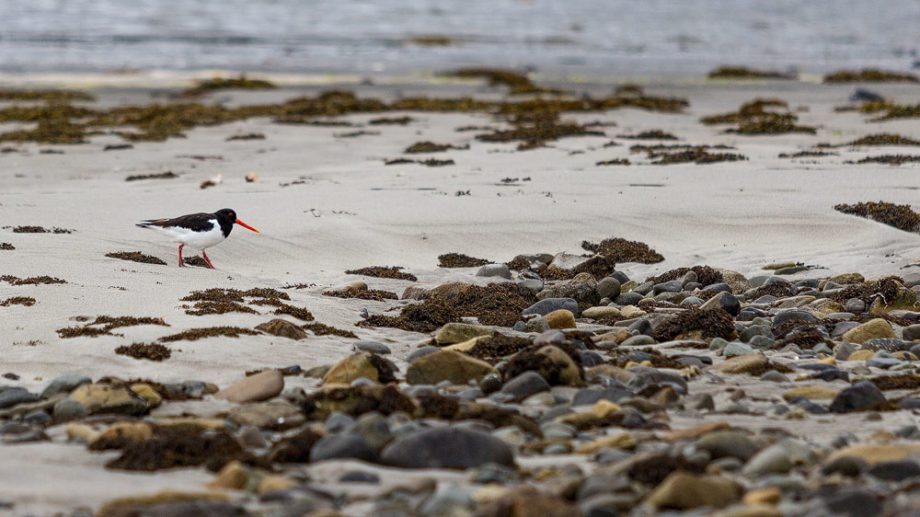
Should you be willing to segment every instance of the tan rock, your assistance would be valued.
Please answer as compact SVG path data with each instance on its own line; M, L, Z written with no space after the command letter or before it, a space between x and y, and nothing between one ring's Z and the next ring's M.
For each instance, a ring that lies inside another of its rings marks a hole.
M639 318L647 313L645 311L635 306L627 305L620 309L622 317L625 319Z
M152 426L146 422L117 422L96 435L89 443L90 448L94 450L101 450L113 448L123 448L125 443L133 443L146 441L152 438L154 434Z
M709 434L713 432L731 429L731 427L726 421L705 423L695 427L688 428L671 431L663 436L664 440L669 441L694 440L702 436Z
M384 360L367 352L360 351L353 354L342 360L334 366L324 375L322 383L325 385L332 384L348 384L360 378L366 378L376 382L390 382L390 375L380 371L380 369ZM383 377L380 373L384 373Z
M276 318L256 326L255 329L265 333L281 337L285 337L294 340L306 339L308 336L305 330L296 324L280 318Z
M614 320L622 318L621 312L618 308L607 306L599 306L597 307L592 307L582 311L582 317L598 320Z
M593 454L605 448L616 448L631 449L635 447L637 443L636 439L630 434L625 432L621 432L601 437L590 442L584 444L577 448L576 452L580 454Z
M89 414L121 414L138 416L146 413L149 409L148 402L125 387L102 384L83 384L70 393L69 398L83 405Z
M811 400L832 400L840 391L828 387L817 385L810 385L793 388L783 393L783 398L788 401L797 398L803 398Z
M455 384L466 384L470 381L478 381L486 375L497 371L488 363L455 351L442 350L421 357L410 364L406 373L406 380L411 384L436 384L445 380Z
M480 325L456 322L452 322L445 325L439 329L435 337L437 344L442 346L465 342L477 337L484 336L492 336L496 333L492 328Z
M920 444L916 443L898 443L894 444L877 445L869 444L859 444L850 446L836 451L825 460L829 463L841 457L850 456L858 457L871 465L884 462L899 461L904 459L914 454L920 454Z
M706 476L690 474L682 471L678 471L669 475L646 499L645 503L657 508L674 508L682 510L688 510L703 507L723 508L739 500L742 494L742 488L732 480L716 476Z
M241 490L246 488L249 477L249 471L239 461L233 460L224 466L217 475L215 479L208 483L209 488L237 490Z
M875 352L868 350L857 350L848 356L847 361L866 361L874 356Z
M723 276L723 281L728 284L734 294L739 294L745 292L750 288L750 284L747 278L742 274L735 271L724 269L719 269Z
M752 505L759 505L763 504L768 505L775 505L779 503L782 498L782 492L779 488L774 486L750 490L744 496L742 500L745 504Z
M65 427L68 439L72 441L80 441L88 444L94 441L101 433L93 428L94 427L85 424L71 423Z
M880 318L876 318L858 326L850 330L843 334L842 339L849 342L861 344L871 339L882 338L896 338L895 331L887 321Z
M261 401L270 399L280 394L284 387L284 381L282 373L278 370L274 369L269 369L245 378L219 391L215 396L235 403L241 403Z
M144 383L131 384L130 390L145 400L146 400L151 408L157 408L162 402L162 397L151 385Z
M230 501L225 495L216 493L198 492L162 491L156 494L124 497L112 500L104 504L95 515L99 517L123 517L127 515L136 515L144 513L143 509L150 506L168 503L191 502L195 501L218 502Z
M292 488L298 484L296 480L282 475L268 475L263 478L255 491L259 494L263 494L283 491Z
M250 425L260 428L279 430L287 429L304 424L305 418L300 408L285 400L278 399L264 402L249 403L232 408L228 414L228 419L238 425Z
M445 350L467 353L480 341L488 338L490 336L478 336L463 342L450 345L443 348Z
M551 329L565 329L576 328L576 321L573 313L566 309L559 309L549 313L544 316Z
M714 367L718 371L730 374L752 374L759 375L768 365L768 359L761 353L752 353L730 358Z

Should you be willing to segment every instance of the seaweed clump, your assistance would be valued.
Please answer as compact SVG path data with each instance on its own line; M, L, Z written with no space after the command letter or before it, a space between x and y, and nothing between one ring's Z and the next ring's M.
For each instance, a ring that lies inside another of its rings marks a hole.
M657 165L664 165L684 163L707 164L711 163L724 162L744 161L748 159L746 156L735 153L710 153L703 145L689 149L670 152L649 153L649 156L654 160L650 163Z
M477 317L482 324L510 327L519 320L522 311L537 301L533 292L526 288L511 283L491 284L485 287L461 283L450 283L431 289L423 302L404 307L398 316L373 315L361 323L362 326L378 326L399 328L405 330L425 333L434 331L447 323L459 321L463 317Z
M904 231L913 232L920 230L920 215L912 209L910 205L899 205L889 202L879 201L877 202L862 202L854 204L838 204L833 209L845 214L854 215L872 220Z
M227 301L197 301L191 308L186 308L185 313L189 315L199 316L232 313L240 313L257 314L257 312L251 308L237 302Z
M685 311L674 318L667 320L659 325L654 332L655 339L659 341L668 341L688 333L697 331L706 339L719 337L730 340L735 334L735 329L733 319L730 314L721 309L703 310L693 308Z
M533 346L533 342L526 338L497 334L490 337L485 337L476 341L474 346L465 352L468 355L494 364L509 356Z
M401 117L381 117L372 119L368 121L368 125L395 125L404 126L409 124L415 120L409 116L403 116Z
M777 156L780 158L806 158L817 157L836 156L836 153L832 153L824 151L805 150L792 153L782 153Z
M11 243L1 242L0 243L0 251L11 251L15 250L15 248Z
M65 234L70 234L74 232L74 230L56 227L50 228L45 228L41 226L28 225L26 226L17 226L12 229L12 233L42 233Z
M472 257L464 254L456 253L446 253L438 256L439 263L439 267L444 268L455 268L478 267L492 263L489 260Z
M379 266L372 266L358 269L345 271L346 274L367 276L371 277L391 279L417 281L417 276L401 271L402 267L395 266L391 267Z
M777 99L758 99L743 104L737 111L718 115L704 117L700 120L704 125L736 124L736 127L726 130L727 133L735 133L745 135L759 135L797 133L816 134L816 128L797 125L798 118L796 114L789 111L787 102Z
M125 181L128 182L144 180L153 179L171 179L178 178L178 175L171 171L165 171L167 172L136 175L131 175L126 177Z
M347 287L343 289L327 291L322 294L329 296L347 299L352 299L352 298L375 301L394 300L399 299L395 293L383 290L379 290L353 287Z
M888 155L883 155L866 157L854 162L846 162L849 163L861 164L876 163L897 166L907 163L911 163L920 162L920 155L886 154Z
M886 133L874 134L865 136L842 145L845 146L920 146L920 141L899 135Z
M170 342L185 340L192 341L210 337L231 337L236 338L242 335L258 335L258 332L246 328L226 326L217 326L219 327L198 328L190 329L179 333L161 337L159 341Z
M840 303L845 303L847 299L855 298L860 299L868 305L875 299L880 297L884 300L892 301L897 299L899 292L904 287L902 278L894 276L890 276L873 281L849 285L840 291L833 294L830 298Z
M630 160L625 158L616 158L607 160L599 161L594 164L597 166L606 166L619 165L626 166L631 165Z
M781 72L760 70L742 66L722 66L710 72L707 77L711 79L777 79L786 80L795 79L795 75Z
M428 141L421 142L418 142L410 146L404 150L404 153L409 154L432 153L443 152L449 150L465 150L469 148L469 146L456 146L449 144L439 144Z
M8 298L0 302L0 306L6 307L14 305L33 306L36 302L35 298L29 297L18 296Z
M3 89L0 92L0 101L38 101L64 103L76 101L93 101L95 97L85 92L69 90L25 90Z
M657 129L644 131L634 134L628 134L618 135L619 138L642 140L678 140L677 136L662 130Z
M868 68L859 70L843 70L825 75L823 79L823 83L871 82L920 82L917 76L913 74L880 70L875 68Z
M23 278L21 278L11 275L1 275L0 280L1 280L15 286L32 285L67 284L65 280L54 277L46 276L48 275Z
M598 254L618 262L634 262L646 264L652 264L664 261L664 257L646 244L638 241L631 241L620 238L611 238L602 240L599 244L586 241L581 242L581 247L587 251Z
M559 93L558 90L548 89L537 86L526 74L513 71L494 68L463 68L444 74L448 76L462 78L477 78L486 79L490 86L506 86L512 95L546 93Z
M221 78L217 77L200 81L195 84L195 86L184 91L183 94L187 96L195 96L219 90L236 89L254 90L275 89L277 85L265 80L247 78L244 74L235 78Z
M171 350L167 347L161 344L153 343L134 343L129 346L122 345L115 349L115 353L119 355L125 355L139 360L144 359L159 362L171 358Z
M475 139L486 142L521 142L516 149L520 150L529 150L545 146L546 142L568 137L583 136L605 136L604 132L590 129L586 126L572 122L560 122L558 112L552 111L538 111L513 117L510 121L514 128L505 130L497 130L491 133L477 135Z
M191 425L154 428L153 436L145 440L132 440L127 442L121 451L121 455L107 463L106 467L112 469L135 471L155 471L165 469L185 467L204 466L212 472L217 471L232 460L248 460L249 456L233 436L225 430L205 431Z
M869 380L878 387L878 389L883 391L894 390L915 390L920 388L920 376L913 374L899 374L893 375L877 377Z
M317 336L333 335L335 336L347 338L356 338L358 337L354 332L337 328L317 322L309 323L302 326L303 329L311 331Z
M160 265L166 265L166 262L154 256L144 254L138 251L132 252L112 252L105 254L106 257L135 262Z
M722 273L712 267L703 265L704 266L694 266L690 268L677 268L666 272L660 275L647 278L646 281L655 284L675 280L681 278L687 273L691 271L695 273L697 277L697 281L704 286L706 286L725 281Z

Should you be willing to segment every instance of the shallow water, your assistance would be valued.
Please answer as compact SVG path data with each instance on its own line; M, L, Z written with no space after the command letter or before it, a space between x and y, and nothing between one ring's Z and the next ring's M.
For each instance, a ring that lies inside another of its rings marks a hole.
M920 20L920 3L915 0L663 0L623 1L601 0L309 0L3 0L0 4L0 72L171 70L223 69L299 73L394 74L478 64L534 68L552 75L687 75L703 73L720 64L743 64L818 73L847 66L878 66L895 69L910 69L920 48L916 35ZM429 34L446 35L458 41L447 47L425 47L406 43L408 37Z

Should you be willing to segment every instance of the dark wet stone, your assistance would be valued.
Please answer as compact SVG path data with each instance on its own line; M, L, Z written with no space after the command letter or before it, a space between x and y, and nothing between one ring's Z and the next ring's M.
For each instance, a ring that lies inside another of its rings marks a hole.
M577 301L571 298L546 298L535 303L521 312L525 315L529 315L534 314L544 316L556 310L563 309L569 310L576 315L580 313Z
M645 367L635 367L630 370L636 375L627 385L628 388L640 394L644 391L664 387L671 387L678 393L682 395L687 394L687 382L681 375L653 368Z
M30 392L24 388L18 387L0 387L0 409L10 408L19 404L35 402L41 399L39 396Z
M89 377L81 374L73 373L69 373L58 376L54 379L46 386L42 392L41 397L46 399L58 393L69 393L79 386L84 384L88 384L92 382Z
M821 405L804 398L795 398L789 402L811 414L828 414L828 409Z
M588 367L596 366L605 363L605 358L596 352L592 351L579 350L579 355L581 362L582 366L587 368Z
M664 282L654 285L652 289L655 295L665 292L671 292L675 293L683 291L683 282L679 280L674 280L672 281Z
M650 321L646 318L642 318L629 325L628 330L635 333L639 335L645 335L649 336L653 334L653 329Z
M491 373L481 378L479 385L481 390L486 394L493 393L501 389L503 385L500 374L496 373Z
M624 388L608 387L610 388L598 389L587 388L577 391L572 401L572 406L592 405L600 400L607 400L612 402L616 402L633 396L632 392Z
M381 457L383 463L397 467L408 468L438 468L461 469L478 467L488 463L496 463L508 466L514 466L514 455L510 446L501 440L486 433L457 427L440 427L424 430L398 438L383 450Z
M504 384L500 391L512 396L512 400L516 402L523 400L530 396L550 389L549 383L539 374L533 371L528 371L518 375Z
M884 406L887 401L883 393L871 381L862 381L843 390L834 398L830 406L830 411L837 413L843 413L855 411L864 411L878 409Z
M882 506L875 494L866 489L853 487L846 487L848 488L824 497L824 503L829 510L839 515L844 515L852 517L867 517L881 514L882 510Z
M745 322L754 320L755 318L762 317L766 316L766 312L762 310L752 307L744 307L738 314L735 321L740 321Z
M368 352L374 354L385 355L391 353L390 348L385 344L374 341L358 341L353 345L356 350Z
M811 313L807 311L799 309L789 309L778 312L773 319L773 325L776 327L783 323L790 321L795 321L816 322L818 319Z
M616 297L615 302L616 304L624 306L629 305L636 305L644 298L641 294L634 292L630 292L628 293L623 293Z
M378 458L377 454L368 444L362 436L354 433L343 433L328 435L319 440L313 447L310 454L310 461L314 462L332 459L357 459L369 462L376 462Z
M888 338L875 338L867 341L863 344L863 348L876 351L894 352L901 351L908 351L914 343L898 339Z
M339 479L340 482L349 483L356 483L379 484L380 478L378 475L370 472L360 471L347 471Z
M842 456L824 465L821 470L824 475L839 474L850 477L858 477L868 466L864 460L855 456Z
M900 461L892 461L879 463L868 469L868 474L883 480L898 482L913 478L920 476L920 465L916 461L906 460Z

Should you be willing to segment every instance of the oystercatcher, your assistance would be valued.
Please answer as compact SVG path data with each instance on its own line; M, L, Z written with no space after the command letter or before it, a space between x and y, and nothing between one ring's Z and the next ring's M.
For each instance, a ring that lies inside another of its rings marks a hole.
M139 227L158 230L164 233L180 243L178 248L179 268L184 266L182 254L183 247L187 245L193 248L201 250L203 259L211 269L215 268L204 250L222 242L230 235L235 223L256 233L261 233L260 231L237 218L236 212L231 209L221 209L214 213L198 213L185 215L170 219L162 219L146 220L136 225Z

